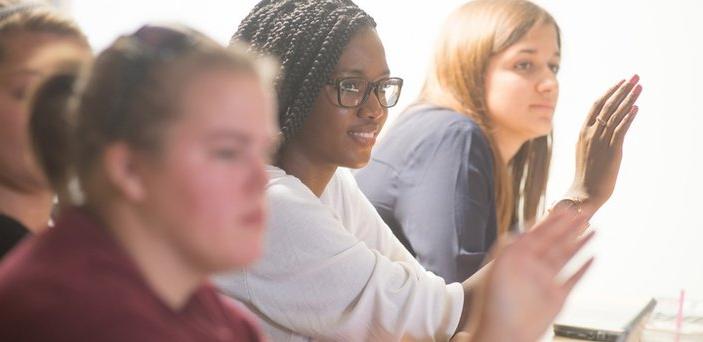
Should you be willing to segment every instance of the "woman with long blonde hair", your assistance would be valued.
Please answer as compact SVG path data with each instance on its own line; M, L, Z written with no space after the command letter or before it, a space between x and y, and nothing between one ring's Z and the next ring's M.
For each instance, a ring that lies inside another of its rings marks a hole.
M474 273L485 261L486 250L506 231L528 229L542 211L551 156L552 119L559 92L557 76L561 54L561 32L554 18L542 8L526 0L476 0L463 5L450 15L439 38L433 61L417 103L402 114L376 149L368 166L356 174L358 184L398 237L424 266L449 281L464 279ZM634 104L642 89L636 75L629 82L621 81L595 103L582 129L576 155L577 164L574 182L560 203L575 207L591 216L612 194L620 164L623 139L638 110Z

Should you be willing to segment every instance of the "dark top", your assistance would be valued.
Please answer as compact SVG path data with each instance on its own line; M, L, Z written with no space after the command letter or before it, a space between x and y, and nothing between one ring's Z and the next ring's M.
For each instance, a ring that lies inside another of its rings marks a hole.
M199 288L180 312L172 310L153 292L133 262L106 231L81 210L73 208L59 219L56 226L22 244L0 264L0 339L4 341L233 341L260 341L260 336L256 327L243 313L224 301L208 283Z
M448 282L459 282L466 279L480 268L487 252L496 239L496 214L492 154L490 146L483 132L468 116L446 109L422 105L402 114L373 152L369 165L356 173L355 177L360 187L398 238L411 252L425 268L444 278Z
M29 230L21 223L11 217L0 214L0 260L2 260L6 254L22 240L25 236L29 234Z

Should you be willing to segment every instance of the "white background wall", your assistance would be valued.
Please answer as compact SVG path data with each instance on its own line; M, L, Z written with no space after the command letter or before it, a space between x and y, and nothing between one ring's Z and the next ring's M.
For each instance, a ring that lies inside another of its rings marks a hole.
M558 197L570 183L573 172L573 152L579 127L592 102L613 83L634 73L641 75L644 92L640 99L640 113L626 141L625 156L617 189L609 202L591 222L599 229L599 235L588 252L596 255L597 263L577 291L579 297L648 295L676 297L683 287L691 297L703 298L703 224L700 218L703 188L703 142L701 129L703 112L701 108L703 69L698 61L703 61L703 23L699 19L703 11L703 2L692 0L593 0L587 1L539 0L556 18L563 31L563 63L560 75L561 95L556 116L554 157L549 189L549 203ZM194 26L225 44L238 24L257 1L247 0L227 1L205 0L191 1L169 0L73 0L70 7L97 50L105 47L117 34L131 30L146 21L178 21ZM406 78L403 100L391 113L391 117L413 100L419 89L438 27L449 12L464 1L450 0L418 1L384 0L357 0L358 4L376 18L393 74Z

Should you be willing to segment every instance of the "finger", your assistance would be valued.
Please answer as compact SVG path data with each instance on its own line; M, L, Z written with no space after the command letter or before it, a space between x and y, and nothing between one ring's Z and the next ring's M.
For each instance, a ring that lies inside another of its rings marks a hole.
M528 231L523 234L523 240L544 240L546 236L549 236L554 230L558 230L565 224L564 220L578 214L577 210L570 207L565 208L563 207L557 207L552 209L536 223L531 230Z
M640 95L642 91L642 86L638 84L633 89L628 95L625 101L621 103L621 104L616 111L611 117L607 124L605 132L612 134L616 128L627 114L631 111L636 101ZM607 137L610 138L610 136Z
M625 99L626 95L630 93L639 80L639 75L635 75L626 83L622 84L614 94L609 97L599 115L596 119L597 122L599 122L598 129L601 130L605 127L611 116L616 110L624 99Z
M594 231L582 236L582 228L576 228L567 230L551 243L545 250L543 254L538 254L538 256L552 267L554 272L558 273L571 258L594 236Z
M616 84L607 91L604 95L594 102L591 109L590 114L585 123L586 126L591 126L595 123L598 116L608 98L626 81L623 79Z
M581 235L584 236L584 234L586 234L592 231L591 229L592 227L590 223L589 222L585 222L587 223L582 227L581 231Z
M573 230L577 230L576 226L581 226L586 218L578 212L577 208L569 207L561 207L554 210L547 215L547 218L540 222L540 229L532 229L536 232L530 238L534 239L533 245L537 248L534 249L539 252L543 252L554 242L561 239L564 234L569 234Z
M551 250L555 246L565 246L578 240L582 233L584 229L583 227L587 225L587 218L583 215L578 215L568 224L568 228L564 229L557 234L555 234L545 239L544 243L549 244L546 248L546 250Z
M558 224L559 226L553 229L550 229L537 240L534 243L534 250L538 255L543 256L550 252L554 248L561 248L563 245L576 240L581 233L583 229L582 227L586 224L587 218L583 215L577 215L563 219Z
M575 286L582 278L592 265L595 258L590 258L587 262L582 265L579 270L575 273L565 282L561 286L561 290L563 300L569 295Z
M561 245L555 245L553 252L544 256L544 260L548 263L554 273L558 274L563 268L584 246L590 242L596 233L592 231L581 238L574 241L569 241Z
M639 107L635 105L615 129L615 130L611 139L611 146L622 146L625 137L632 123L636 117L639 110Z
M519 271L531 275L531 280L535 283L540 287L544 289L548 289L555 288L557 284L555 283L557 274L553 272L552 268L544 264L542 260L537 259L538 264L530 265L532 267L524 267Z

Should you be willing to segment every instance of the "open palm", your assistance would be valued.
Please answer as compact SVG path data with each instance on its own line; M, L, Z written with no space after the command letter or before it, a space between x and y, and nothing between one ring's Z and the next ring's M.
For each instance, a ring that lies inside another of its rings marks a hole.
M642 86L638 84L640 78L636 75L627 82L621 81L610 89L594 103L588 116L584 122L576 148L576 167L575 177L570 191L572 196L586 199L593 212L610 198L613 192L621 164L624 139L630 127L638 112L638 108L635 104L642 90Z
M560 281L557 276L565 265L585 244L594 234L579 237L586 219L571 209L553 210L530 231L518 237L506 246L497 248L494 262L475 295L477 303L472 314L475 319L473 330L477 341L485 340L496 341L535 341L543 334L561 309L568 295L589 267L592 261L588 261L573 275L565 281Z

